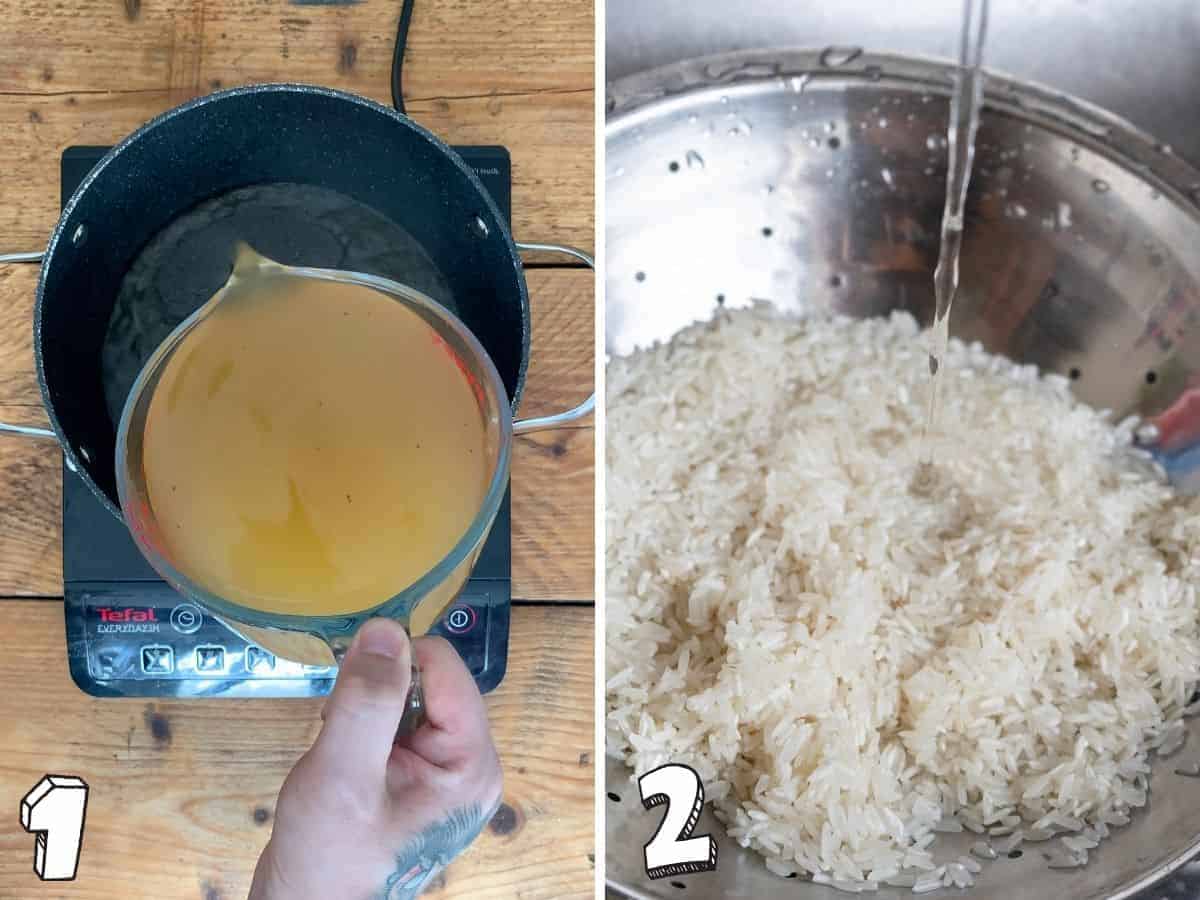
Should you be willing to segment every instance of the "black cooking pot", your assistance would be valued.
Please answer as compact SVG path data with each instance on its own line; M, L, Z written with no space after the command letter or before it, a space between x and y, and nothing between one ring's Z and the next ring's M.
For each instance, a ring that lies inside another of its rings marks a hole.
M148 245L184 214L209 201L252 186L288 184L325 189L366 206L415 240L414 249L438 288L416 284L453 309L477 337L497 368L515 411L522 392L531 343L528 293L518 249L552 249L591 263L589 257L571 248L515 244L502 214L476 175L451 148L406 116L361 97L307 85L263 85L232 89L200 98L159 116L114 147L85 179L66 206L45 252L37 293L34 339L39 380L48 414L69 466L79 473L111 512L120 517L114 469L116 423L105 398L101 351L126 274ZM203 247L175 265L207 273L212 283L189 283L192 299L176 312L180 321L212 295L229 274L232 256L210 262ZM286 244L259 248L284 264L338 267L336 260L314 259ZM577 418L592 410L592 400L566 414L523 424L522 431ZM363 269L359 270L404 282L404 273Z

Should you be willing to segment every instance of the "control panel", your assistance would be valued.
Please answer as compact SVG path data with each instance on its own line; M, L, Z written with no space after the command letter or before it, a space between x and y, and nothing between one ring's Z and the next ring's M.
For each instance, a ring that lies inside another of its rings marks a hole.
M84 691L97 696L314 696L326 694L332 687L337 668L310 666L277 657L268 650L242 638L231 627L161 583L138 582L125 585L102 583L91 585L68 584L66 591L69 663L73 678ZM473 579L431 632L443 636L457 649L482 692L490 691L503 678L509 625L509 581Z

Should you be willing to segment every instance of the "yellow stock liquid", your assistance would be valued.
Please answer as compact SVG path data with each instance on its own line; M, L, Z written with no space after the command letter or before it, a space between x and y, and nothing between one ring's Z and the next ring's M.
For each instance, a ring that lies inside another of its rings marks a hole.
M144 431L144 465L150 503L173 566L215 595L262 611L306 615L344 614L369 608L402 591L438 563L462 537L479 510L491 473L485 424L470 382L431 326L400 303L368 288L303 278L257 276L223 300L182 342L153 390ZM421 621L435 621L441 610L421 610Z

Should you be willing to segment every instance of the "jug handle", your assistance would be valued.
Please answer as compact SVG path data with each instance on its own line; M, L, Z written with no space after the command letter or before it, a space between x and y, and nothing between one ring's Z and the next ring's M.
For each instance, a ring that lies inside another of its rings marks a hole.
M0 433L11 434L27 437L44 438L57 441L57 434L52 430L39 427L17 425L0 422ZM44 256L43 252L36 252L0 254L0 264L33 263L41 262Z
M514 421L513 426L513 434L522 434L555 427L576 421L592 413L595 407L595 393L574 408L558 414ZM594 273L595 269L594 259L586 253L570 246L519 241L514 243L518 250L528 252L539 251L569 256L584 262Z
M414 733L427 721L423 689L420 671L414 660L411 669L411 681L404 709L395 737L396 742ZM339 667L350 645L350 640L334 639L328 642L335 661Z

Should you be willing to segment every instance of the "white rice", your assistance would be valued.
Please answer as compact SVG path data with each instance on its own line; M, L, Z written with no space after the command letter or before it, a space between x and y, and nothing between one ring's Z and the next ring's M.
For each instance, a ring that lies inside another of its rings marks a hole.
M913 883L920 892L941 883L929 845L952 820L1073 830L1095 823L1121 824L1145 799L1147 755L1155 745L1171 750L1198 674L1198 505L1182 503L1130 450L1133 421L1118 426L1072 398L1068 383L953 340L943 369L941 431L932 437L940 460L932 495L914 493L928 380L925 344L912 317L789 320L761 308L727 313L683 332L670 343L609 363L607 401L607 653L609 745L640 773L668 761L693 765L733 839L777 861L848 883L874 872L933 870Z

